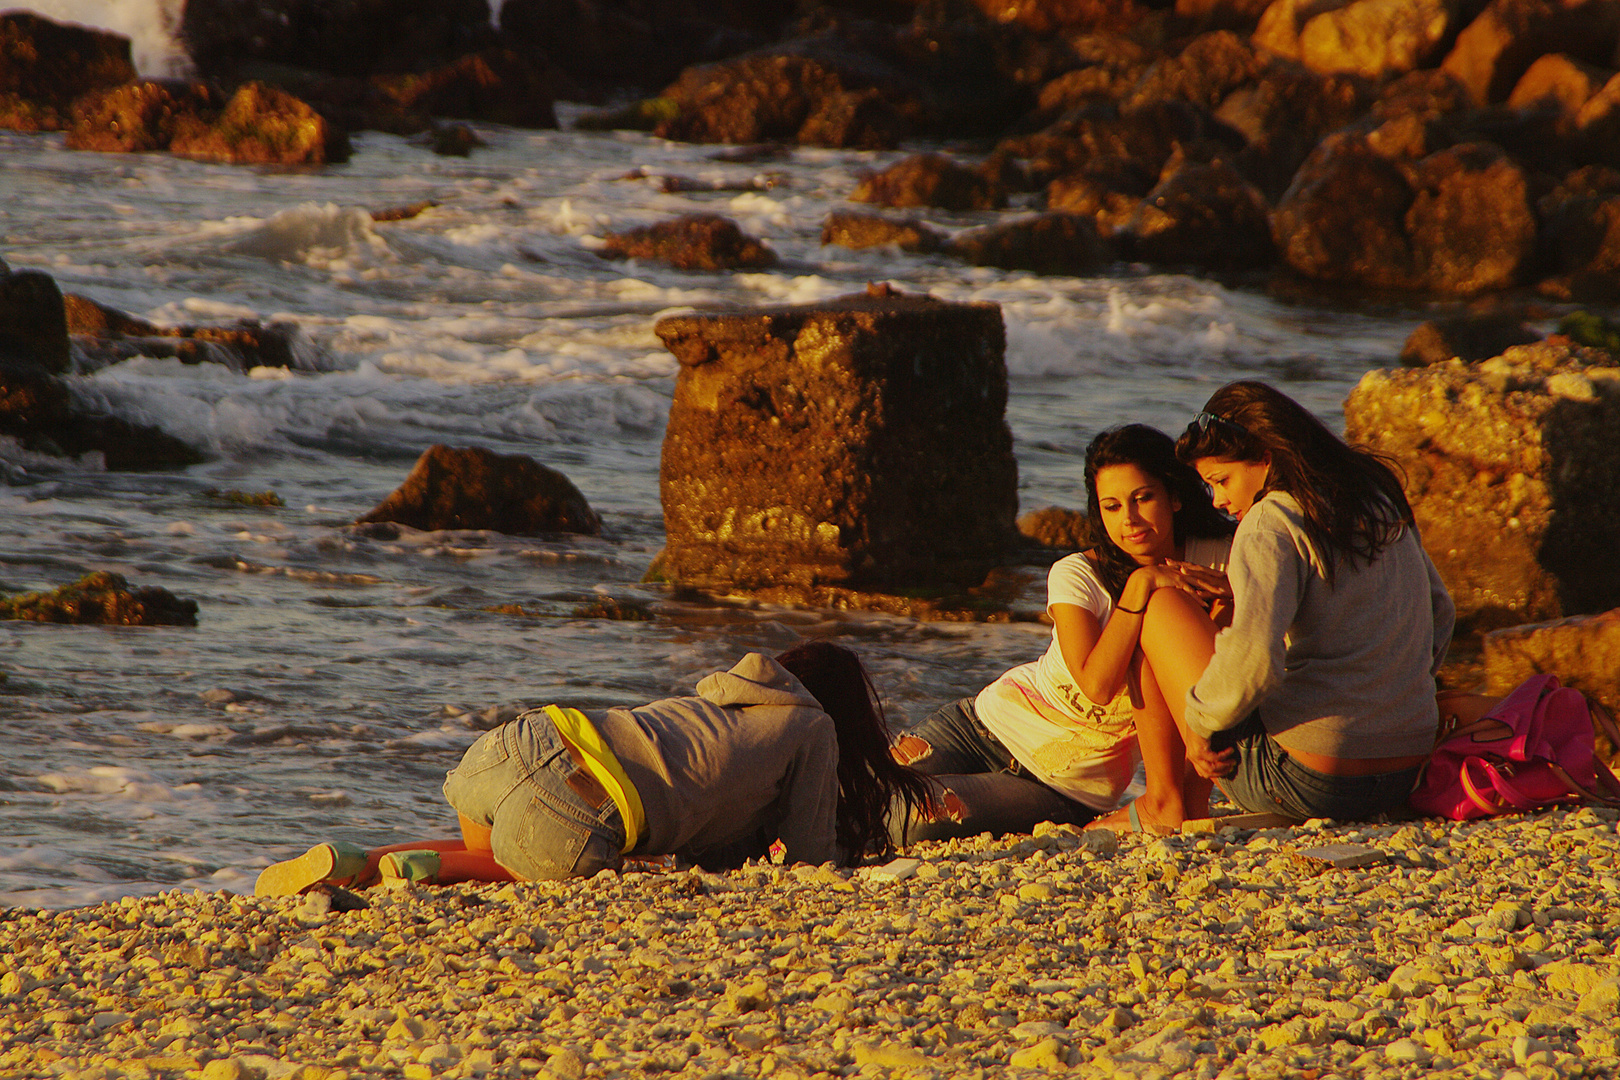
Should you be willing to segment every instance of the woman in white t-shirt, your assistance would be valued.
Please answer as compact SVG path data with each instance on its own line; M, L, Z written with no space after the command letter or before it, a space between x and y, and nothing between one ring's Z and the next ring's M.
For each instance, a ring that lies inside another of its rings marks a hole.
M1009 671L975 697L944 705L895 742L895 758L932 777L939 786L935 809L919 821L915 815L894 814L892 832L909 840L1029 831L1043 820L1080 825L1115 806L1144 755L1155 778L1185 772L1184 794L1190 805L1207 804L1211 784L1187 768L1178 747L1151 739L1139 748L1132 707L1152 707L1132 687L1153 688L1153 679L1138 679L1142 660L1138 647L1144 601L1158 587L1180 588L1206 601L1212 624L1227 615L1230 593L1223 575L1234 524L1213 508L1208 491L1194 471L1176 459L1173 439L1149 425L1132 424L1102 432L1087 447L1085 471L1091 548L1058 560L1048 575L1048 609L1055 631L1042 658Z

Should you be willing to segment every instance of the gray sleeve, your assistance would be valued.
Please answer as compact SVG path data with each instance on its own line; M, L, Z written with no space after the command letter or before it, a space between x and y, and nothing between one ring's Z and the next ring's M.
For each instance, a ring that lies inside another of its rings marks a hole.
M844 854L837 843L838 749L836 733L832 719L824 713L811 713L814 719L806 720L804 710L795 710L800 719L784 736L798 736L799 743L789 759L780 790L781 821L778 838L785 844L785 862L815 864L844 861Z
M1233 623L1216 635L1212 659L1187 696L1186 723L1193 732L1206 738L1238 724L1282 681L1286 655L1285 638L1299 611L1311 567L1292 532L1268 504L1256 505L1256 520L1243 522L1234 541L1227 571L1234 595Z
M1418 544L1427 573L1433 617L1434 634L1431 673L1437 675L1445 659L1455 628L1455 607L1447 589L1434 564L1422 545L1420 536Z

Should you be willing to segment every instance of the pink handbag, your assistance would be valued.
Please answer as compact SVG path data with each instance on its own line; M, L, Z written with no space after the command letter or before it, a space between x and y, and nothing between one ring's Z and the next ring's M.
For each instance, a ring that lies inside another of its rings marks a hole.
M1562 687L1553 675L1538 675L1526 680L1476 721L1442 728L1440 738L1408 803L1422 814L1462 820L1536 810L1559 804L1587 802L1620 807L1620 782L1596 756L1594 725L1601 726L1615 746L1620 749L1620 730L1603 706L1573 689Z

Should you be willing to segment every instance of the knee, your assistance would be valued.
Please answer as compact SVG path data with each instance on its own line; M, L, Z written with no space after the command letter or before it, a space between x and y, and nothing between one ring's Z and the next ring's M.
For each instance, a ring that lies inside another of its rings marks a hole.
M902 736L891 745L891 755L895 761L902 765L912 766L930 756L933 752L932 744L919 736L909 734Z

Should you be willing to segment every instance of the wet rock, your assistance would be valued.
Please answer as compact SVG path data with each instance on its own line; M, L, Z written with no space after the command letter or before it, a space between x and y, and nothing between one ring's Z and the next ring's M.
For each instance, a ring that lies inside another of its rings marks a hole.
M894 207L930 207L958 211L998 209L1006 204L1006 195L982 170L959 163L941 153L925 153L908 157L876 173L865 176L850 196L850 200Z
M1325 135L1346 125L1366 110L1370 97L1366 81L1357 77L1318 74L1293 65L1277 64L1268 68L1255 83L1230 93L1215 112L1215 120L1240 133L1248 141L1231 159L1235 167L1273 203L1282 197L1302 163Z
M391 108L403 113L488 122L526 128L557 128L553 93L556 83L547 61L527 57L509 49L491 49L480 53L464 55L445 65L420 74L373 75L370 80Z
M1001 223L966 230L953 238L948 249L950 254L972 264L1038 273L1083 276L1096 274L1117 260L1113 248L1099 233L1096 222L1092 218L1076 214L1048 212Z
M465 124L435 124L426 135L425 143L433 152L442 156L468 157L474 149L488 145L471 127ZM373 214L373 220L400 220L400 218L382 219Z
M1489 694L1503 695L1532 675L1548 673L1556 675L1562 683L1595 697L1612 711L1620 710L1620 608L1595 615L1574 616L1556 621L1504 628L1484 635L1483 656Z
M1228 29L1250 34L1257 26L1259 20L1273 0L1175 0L1174 11L1178 19L1206 30Z
M1528 203L1528 184L1522 171L1500 149L1484 144L1449 147L1405 168L1377 151L1366 136L1349 133L1329 137L1308 159L1272 215L1274 237L1286 263L1298 273L1317 280L1364 287L1464 295L1515 285L1534 253L1536 223Z
M1576 117L1576 137L1583 160L1620 167L1620 73L1616 73L1582 106Z
M689 214L667 221L606 236L598 254L605 258L631 258L652 260L687 270L755 269L773 267L777 262L775 254L761 242L745 233L730 219L710 214Z
M689 69L659 96L671 105L674 115L659 122L653 130L662 137L693 142L752 143L778 141L862 149L882 149L894 146L913 127L904 113L915 110L915 103L892 100L878 89L821 58L787 54L773 54L747 57Z
M423 453L402 485L373 510L358 519L356 524L391 522L426 531L453 529L484 529L515 535L532 535L561 532L599 535L602 526L599 518L567 476L521 455L500 455L481 448L457 449L435 444Z
M196 626L198 606L195 601L180 599L161 587L130 588L123 577L114 573L96 572L53 591L0 596L0 619L79 624Z
M946 243L946 235L924 222L913 219L894 219L874 214L835 210L824 220L820 243L855 249L893 245L905 251L927 253L940 250Z
M1592 64L1613 65L1616 44L1620 39L1620 5L1611 0L1492 0L1479 15L1460 31L1452 48L1441 64L1441 70L1455 77L1466 88L1475 104L1482 105L1504 101L1533 62L1548 53L1561 53Z
M205 83L176 80L144 80L88 94L75 103L66 140L68 148L104 152L143 152L167 150L180 126L195 127L206 123L205 117L218 115L225 101L217 89Z
M1563 54L1547 54L1536 60L1515 85L1506 102L1509 109L1526 109L1550 103L1568 125L1573 125L1582 108L1605 85L1612 73L1608 69L1582 62Z
M1540 238L1543 258L1550 275L1538 285L1543 294L1562 300L1611 302L1620 300L1620 170L1597 165L1573 172L1538 202L1543 223Z
M0 14L0 127L28 130L58 130L66 125L71 105L81 95L118 86L136 78L127 37L75 25L65 25L27 11L16 10Z
M1138 206L1124 228L1134 259L1156 264L1189 265L1212 270L1247 270L1269 266L1275 257L1265 197L1228 163L1188 164L1152 190Z
M1000 312L994 305L949 303L877 288L820 305L666 317L655 328L681 365L663 449L660 488L668 540L660 571L673 582L720 589L931 586L979 582L1010 544L1016 507L1016 465L1005 420L1006 380Z
M1522 317L1514 313L1464 313L1427 321L1415 329L1404 344L1400 356L1401 364L1410 367L1423 367L1457 358L1469 363L1475 363L1500 355L1513 346L1530 344L1540 340L1542 335L1526 326Z
M1070 552L1081 550L1089 545L1089 533L1086 515L1081 511L1052 506L1021 514L1016 520L1016 528L1021 535L1045 547Z
M0 364L18 365L50 374L66 373L71 366L64 298L54 279L42 272L27 270L12 271L0 263Z
M186 0L178 33L200 73L233 84L242 78L243 69L254 64L285 64L338 75L358 76L419 71L450 63L460 56L496 45L497 37L486 0Z
M1147 68L1148 62L1141 49L1126 39L1116 39L1123 42L1124 56L1111 58L1111 62L1097 62L1063 73L1041 87L1037 101L1038 110L1048 115L1048 123L1077 107L1100 102L1116 103L1125 97ZM1133 57L1132 47L1138 55Z
M1044 36L1065 32L1119 32L1127 30L1139 23L1147 14L1147 5L1138 4L1131 0L972 0L977 7L997 23L1019 25L1035 34Z
M1057 177L1046 186L1046 207L1047 211L1086 215L1094 220L1101 235L1108 236L1128 221L1142 200L1154 186L1153 178L1129 161L1094 161L1084 171Z
M283 90L257 82L247 82L236 90L218 117L208 122L179 123L168 149L176 155L223 163L295 165L347 160L349 152L347 136L329 126L328 121L306 103Z
M242 373L258 366L308 370L317 368L315 352L296 324L245 319L228 326L208 327L184 326L160 327L81 296L69 293L64 297L67 323L80 371L90 371L137 356L173 357L186 364L217 363Z
M1369 372L1345 402L1346 438L1393 456L1405 470L1407 490L1427 547L1457 606L1460 625L1482 630L1620 607L1620 567L1612 555L1620 548L1620 369L1608 353L1546 342L1512 348L1476 366L1451 361L1424 368Z

